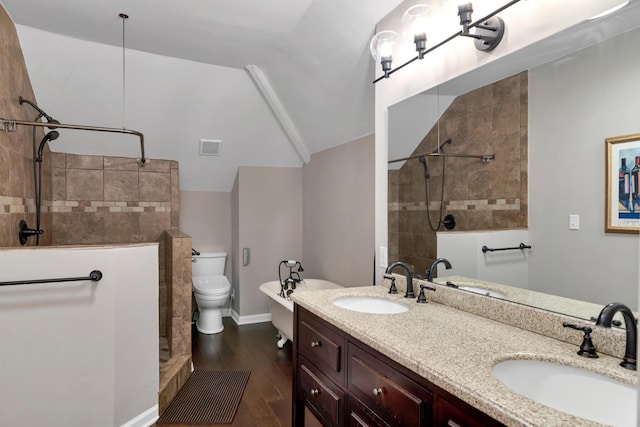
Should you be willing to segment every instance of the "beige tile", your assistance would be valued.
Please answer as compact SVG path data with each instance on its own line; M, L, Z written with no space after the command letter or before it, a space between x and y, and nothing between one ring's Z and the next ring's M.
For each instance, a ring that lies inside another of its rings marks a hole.
M67 169L67 200L89 200L100 201L104 200L103 195L103 190L104 186L103 179L103 170L79 169ZM90 156L80 156L83 157L92 157Z
M52 170L52 200L66 200L67 196L66 187L66 169L62 168L54 167Z
M143 241L140 232L140 220L139 218L141 214L133 212L123 212L119 213L105 213L104 218L105 232L104 243L122 243L138 242Z
M52 152L51 155L51 164L53 168L66 168L66 154L64 153L60 153Z
M53 217L52 234L52 240L54 245L78 244L101 244L105 235L104 212L88 213L58 213Z
M148 242L153 242L158 240L164 231L170 228L170 213L164 212L145 212L140 214L140 231L143 241Z
M167 160L148 159L150 160L145 166L140 168L140 173L144 172L146 173L153 172L170 173L171 167L172 162Z
M104 167L105 171L108 170L129 171L133 171L138 172L139 167L136 159L132 158L112 157L104 157Z
M0 195L11 195L10 185L11 183L10 178L10 172L12 168L11 157L10 153L8 148L0 146Z
M104 169L104 162L102 156L79 155L73 154L66 154L66 167L69 169L89 169L100 170Z
M0 247L8 247L12 246L11 243L12 239L11 232L12 228L11 227L11 214L7 213L0 213Z
M171 196L170 173L143 172L139 172L139 201L171 201Z
M114 170L104 170L104 200L115 201L138 201L138 171Z

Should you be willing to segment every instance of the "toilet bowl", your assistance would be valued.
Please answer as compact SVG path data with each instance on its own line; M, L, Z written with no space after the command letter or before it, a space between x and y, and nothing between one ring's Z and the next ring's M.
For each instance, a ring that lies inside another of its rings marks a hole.
M198 256L193 256L192 273L192 287L199 313L196 323L196 327L199 332L205 334L215 334L221 332L224 328L222 322L222 310L226 304L229 298L231 290L230 284L224 273L224 268L226 257L226 253L222 252L214 253L202 253Z

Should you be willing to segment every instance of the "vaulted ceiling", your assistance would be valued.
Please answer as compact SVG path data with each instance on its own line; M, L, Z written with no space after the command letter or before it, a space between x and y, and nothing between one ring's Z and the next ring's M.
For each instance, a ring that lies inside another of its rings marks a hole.
M377 22L402 1L398 0L178 0L0 0L16 24L38 105L62 122L131 128L145 133L147 157L179 160L181 171L181 190L229 191L239 165L278 166L301 166L312 154L373 132L374 67L367 48ZM87 154L136 156L134 143L70 131L63 133L51 150ZM199 139L222 139L221 157L198 156ZM118 15L122 12L130 16L124 22Z

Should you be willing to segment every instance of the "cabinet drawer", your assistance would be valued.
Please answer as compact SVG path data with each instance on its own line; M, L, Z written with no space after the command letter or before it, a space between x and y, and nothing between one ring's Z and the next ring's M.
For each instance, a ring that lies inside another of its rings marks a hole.
M344 383L344 372L343 361L345 345L344 338L309 317L306 317L299 322L298 331L298 340L297 344L298 352L303 355L310 361L343 386Z
M348 389L368 406L385 418L390 418L393 422L403 426L429 426L432 415L432 393L397 371L355 346L349 346L348 370L349 374Z
M306 365L302 362L299 366L299 376L298 378L300 389L304 395L305 400L315 409L318 414L332 425L338 425L341 420L341 416L344 397L343 392L329 381L321 378L321 374L314 372L312 367Z
M351 397L347 397L347 426L352 427L390 427L388 423L385 422L373 413L371 409L367 408L360 402Z

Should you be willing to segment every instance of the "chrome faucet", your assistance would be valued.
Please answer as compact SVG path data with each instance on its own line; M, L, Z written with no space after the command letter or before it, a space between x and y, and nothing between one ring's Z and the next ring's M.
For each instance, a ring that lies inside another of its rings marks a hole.
M390 274L394 268L398 267L402 267L405 271L406 281L406 291L404 297L407 298L414 298L415 296L413 289L413 285L412 278L413 274L407 265L403 262L397 261L388 266L385 272L386 274Z
M441 263L444 263L446 269L451 269L452 267L451 263L445 258L437 258L431 265L428 271L428 273L427 280L431 282L433 281L433 277L436 269L436 266Z
M624 358L620 365L627 369L636 370L637 346L637 329L636 320L631 310L623 304L619 303L610 303L604 307L597 318L596 325L611 328L613 318L617 311L621 313L625 323L626 333L626 346Z

